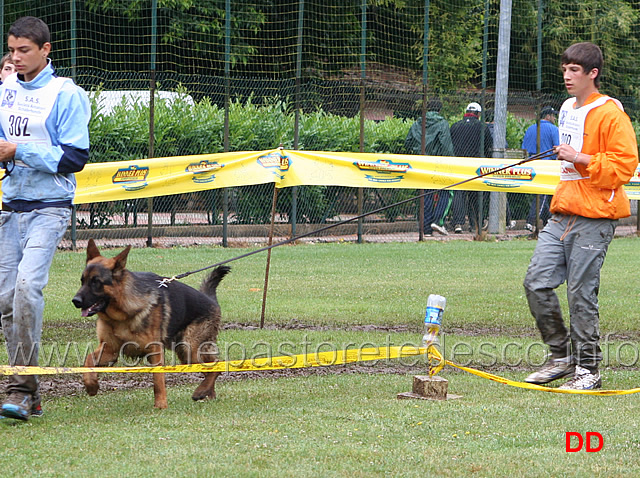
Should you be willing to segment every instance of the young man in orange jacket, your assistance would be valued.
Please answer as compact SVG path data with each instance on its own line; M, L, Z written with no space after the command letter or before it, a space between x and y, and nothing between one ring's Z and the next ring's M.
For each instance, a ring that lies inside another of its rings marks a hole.
M552 217L540 235L524 281L529 307L551 356L546 365L526 378L526 382L542 384L572 375L572 379L559 388L584 390L602 387L598 366L602 358L600 346L598 299L600 272L609 244L613 238L618 219L630 216L630 204L623 187L631 178L638 164L638 151L634 130L619 101L599 93L599 80L603 64L602 51L593 43L575 43L562 54L561 62L565 87L572 97L563 104L559 117L560 144L553 149L561 162L561 176L550 207ZM570 319L570 330L565 326L555 289L566 280Z

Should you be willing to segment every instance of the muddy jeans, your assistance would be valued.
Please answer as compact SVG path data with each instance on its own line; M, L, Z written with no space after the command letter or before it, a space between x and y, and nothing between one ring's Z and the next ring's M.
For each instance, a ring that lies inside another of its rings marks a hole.
M598 296L601 270L609 244L613 238L617 221L608 219L594 219L577 216L567 216L554 214L541 232L524 281L524 286L530 310L540 331L543 341L548 345L553 358L559 358L573 355L575 363L595 372L602 358L600 346ZM570 332L566 329L557 295L554 290L565 281L567 282L567 294L570 316Z
M48 281L50 267L55 251L67 228L71 213L69 208L51 208L40 209L29 212L0 212L0 309L10 365L38 365L38 355L42 329L44 303L43 290ZM7 393L17 392L28 393L34 395L34 402L39 401L37 376L13 375L7 387Z

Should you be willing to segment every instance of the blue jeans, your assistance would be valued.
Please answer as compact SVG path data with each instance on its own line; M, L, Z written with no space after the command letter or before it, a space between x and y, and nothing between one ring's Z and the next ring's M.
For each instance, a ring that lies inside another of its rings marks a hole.
M0 309L10 365L38 365L38 355L42 330L44 303L43 290L48 281L50 268L55 251L66 230L72 213L69 208L52 208L39 209L29 212L0 212ZM38 386L36 377L14 375L7 388L9 393L16 391L36 395Z

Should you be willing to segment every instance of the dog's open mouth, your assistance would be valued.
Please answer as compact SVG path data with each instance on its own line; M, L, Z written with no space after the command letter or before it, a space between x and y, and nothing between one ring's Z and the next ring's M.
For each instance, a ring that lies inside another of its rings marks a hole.
M95 315L96 313L104 311L106 309L107 303L105 300L99 300L99 301L90 306L91 307L81 309L81 313L82 317L89 317Z

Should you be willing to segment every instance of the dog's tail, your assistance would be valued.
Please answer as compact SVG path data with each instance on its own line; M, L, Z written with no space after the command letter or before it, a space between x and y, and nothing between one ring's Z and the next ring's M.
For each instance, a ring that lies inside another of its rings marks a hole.
M200 291L209 296L215 299L216 297L216 291L217 287L222 279L230 272L231 268L223 265L218 267L211 272L203 281L200 287Z

